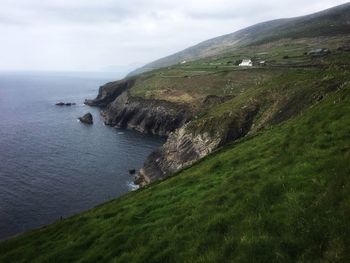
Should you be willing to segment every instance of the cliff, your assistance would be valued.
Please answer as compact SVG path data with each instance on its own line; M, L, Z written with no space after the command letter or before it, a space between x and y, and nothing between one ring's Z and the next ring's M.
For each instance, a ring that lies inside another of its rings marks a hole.
M236 140L244 136L250 131L254 118L258 112L259 106L253 103L247 107L235 111L228 114L224 114L217 118L209 118L204 120L204 123L199 124L198 121L190 122L169 135L165 144L160 148L155 151L148 157L136 178L135 183L143 186L159 179L164 178L194 163L228 142ZM198 130L199 127L203 127L202 129Z
M108 83L100 87L97 97L92 100L85 100L85 104L92 106L97 106L103 108L101 113L105 120L105 124L114 127L134 129L143 133L165 136L169 135L169 133L182 126L193 117L193 111L184 103L175 103L164 100L148 99L131 95L129 91L135 84L136 78L129 78Z
M108 83L100 87L96 98L91 100L90 99L86 99L84 103L87 105L92 106L106 107L108 105L112 102L120 95L125 91L134 85L135 79L133 78L127 78L129 79L125 79L113 82Z
M107 125L125 128L134 129L143 133L153 134L163 136L169 135L169 133L182 126L192 118L192 114L185 104L178 104L160 100L145 99L138 97L134 97L130 96L129 92L125 91L112 102L108 106L102 113L103 116Z
M134 129L143 133L159 135L168 137L164 145L152 153L147 159L135 178L135 183L144 186L159 179L163 179L192 164L228 143L244 137L248 134L254 135L270 126L275 125L295 117L307 108L323 99L328 93L337 90L347 79L347 71L340 71L336 68L330 67L322 72L316 68L311 69L267 68L263 70L233 71L221 78L202 76L197 76L191 79L193 87L205 77L206 85L212 84L213 88L207 93L197 89L192 89L198 93L197 97L187 92L198 100L191 100L192 104L185 100L181 103L169 100L174 97L168 95L172 92L168 83L161 82L164 90L154 88L153 84L159 82L164 79L164 75L151 74L108 84L102 87L96 99L86 102L90 105L96 105L103 106L102 114L106 124L115 127ZM217 90L218 81L226 82L232 93L228 95L213 95ZM184 94L181 90L183 78L180 74L179 78L171 77L173 83L178 84L176 92ZM144 87L145 96L135 95L135 88ZM241 78L241 82L235 87L234 78ZM254 83L257 78L264 81Z

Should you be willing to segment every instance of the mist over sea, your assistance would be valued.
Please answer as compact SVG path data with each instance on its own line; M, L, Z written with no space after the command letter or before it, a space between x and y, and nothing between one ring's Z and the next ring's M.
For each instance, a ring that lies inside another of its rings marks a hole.
M110 74L74 73L34 73L0 72L0 240L19 233L48 224L60 219L88 209L130 191L132 187L132 178L128 173L129 169L140 168L148 154L161 145L164 140L158 137L143 135L133 131L112 128L104 125L98 109L83 105L84 99L96 97L99 86L119 78ZM94 118L94 123L91 127L78 122L77 118L90 111ZM60 107L54 104L61 101L78 103L77 105Z

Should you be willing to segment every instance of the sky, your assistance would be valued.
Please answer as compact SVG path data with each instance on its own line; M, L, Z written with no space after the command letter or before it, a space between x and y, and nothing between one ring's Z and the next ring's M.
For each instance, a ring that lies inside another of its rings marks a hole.
M208 39L235 31L259 22L273 19L305 15L348 2L343 0L215 0L34 0L0 0L0 70L57 71L115 71L126 72L153 60L166 56Z

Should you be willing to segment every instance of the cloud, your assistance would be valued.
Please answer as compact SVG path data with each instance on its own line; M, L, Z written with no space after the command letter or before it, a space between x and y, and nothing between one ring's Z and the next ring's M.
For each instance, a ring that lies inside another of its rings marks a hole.
M347 2L342 0L310 0L306 2L302 0L268 0L264 1L256 0L247 0L243 1L233 0L180 0L176 1L154 0L143 1L139 0L69 0L2 0L0 12L0 33L2 37L0 44L0 69L57 70L96 70L110 68L119 68L128 65L140 65L180 50L201 41L237 30L255 23L277 18L297 16L315 12L333 6Z

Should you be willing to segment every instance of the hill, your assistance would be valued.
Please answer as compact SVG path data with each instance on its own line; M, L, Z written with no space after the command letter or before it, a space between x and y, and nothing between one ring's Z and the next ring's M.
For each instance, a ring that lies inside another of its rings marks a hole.
M262 23L240 30L236 32L208 40L174 54L150 63L130 73L130 76L139 74L144 72L177 64L183 61L192 61L208 57L216 56L234 50L238 48L261 44L289 38L295 39L302 38L311 38L323 36L331 36L348 34L349 30L350 16L350 2L315 14L294 18L274 20Z
M345 262L350 256L350 177L350 136L350 87L348 83L322 101L292 120L227 146L173 177L128 194L123 197L76 216L59 221L52 225L0 243L0 262L199 262Z

